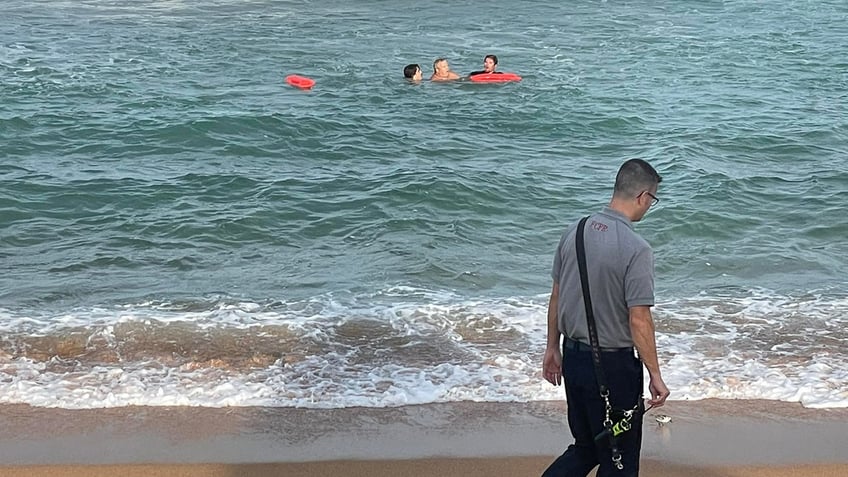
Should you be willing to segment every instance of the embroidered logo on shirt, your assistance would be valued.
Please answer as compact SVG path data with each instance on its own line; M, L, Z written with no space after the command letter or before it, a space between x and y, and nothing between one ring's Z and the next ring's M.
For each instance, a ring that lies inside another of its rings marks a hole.
M602 223L597 222L593 220L590 226L593 230L601 232L605 232L608 230L608 226Z

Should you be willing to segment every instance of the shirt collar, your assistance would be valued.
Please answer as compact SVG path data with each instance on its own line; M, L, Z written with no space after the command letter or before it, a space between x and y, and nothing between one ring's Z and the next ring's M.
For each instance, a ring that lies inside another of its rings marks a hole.
M630 228L633 229L633 225L631 221L626 216L619 212L609 207L605 207L600 213L609 217L615 220L621 221L625 224Z

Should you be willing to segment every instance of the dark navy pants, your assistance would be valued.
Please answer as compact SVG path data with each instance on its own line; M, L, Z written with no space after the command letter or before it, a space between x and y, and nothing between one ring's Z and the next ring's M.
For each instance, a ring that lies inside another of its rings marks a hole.
M590 349L585 345L576 349L564 346L562 370L566 394L569 427L575 441L551 464L541 477L585 477L594 467L599 466L597 477L627 477L638 476L642 433L642 410L643 372L641 363L630 349L601 352L601 360L610 392L609 396L613 409L632 409L638 402L640 411L633 418L632 429L618 436L618 448L622 455L623 470L616 469L612 462L607 439L596 445L594 437L602 431L605 414L604 400L600 397Z

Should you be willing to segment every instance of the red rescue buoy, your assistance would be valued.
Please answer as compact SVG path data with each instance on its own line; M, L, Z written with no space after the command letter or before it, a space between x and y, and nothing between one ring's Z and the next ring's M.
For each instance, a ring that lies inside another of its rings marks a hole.
M522 77L514 73L483 73L470 76L470 80L474 82L508 82L521 81Z
M303 76L295 75L290 75L285 78L286 83L292 86L302 89L311 89L315 85L315 81L309 78Z

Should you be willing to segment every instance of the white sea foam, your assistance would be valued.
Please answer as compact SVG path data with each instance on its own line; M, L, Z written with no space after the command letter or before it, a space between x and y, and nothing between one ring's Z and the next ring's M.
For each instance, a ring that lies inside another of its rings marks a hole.
M64 408L84 408L138 405L231 406L286 406L324 408L360 406L378 407L453 401L525 401L562 399L562 391L541 380L539 369L545 340L546 297L468 300L455 294L397 287L365 296L328 295L291 303L240 303L218 300L205 304L146 303L109 309L76 310L56 316L28 317L0 309L0 331L13 335L23 329L38 336L60 333L63 328L86 326L104 342L116 341L115 328L122 323L190 323L199 335L210 329L236 329L262 335L269 325L283 327L312 352L297 359L284 358L254 368L191 363L168 364L151 355L148 360L84 363L57 357L45 362L7 352L0 355L0 402ZM767 399L798 402L807 407L848 407L848 367L840 346L846 338L848 299L816 293L794 298L756 290L737 296L698 296L657 305L658 345L666 382L675 400L722 399Z

